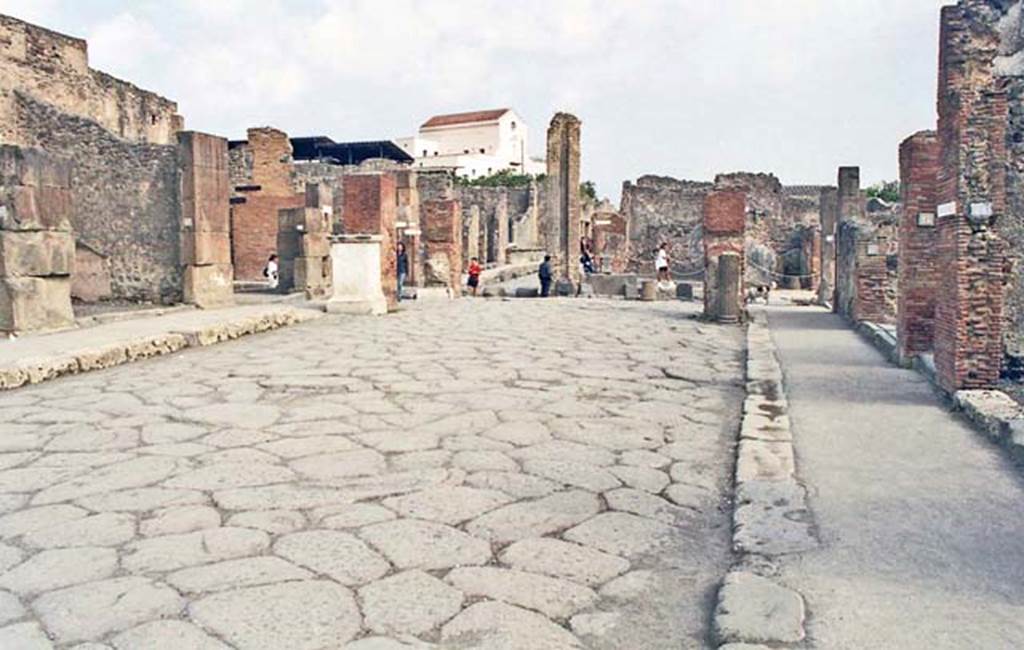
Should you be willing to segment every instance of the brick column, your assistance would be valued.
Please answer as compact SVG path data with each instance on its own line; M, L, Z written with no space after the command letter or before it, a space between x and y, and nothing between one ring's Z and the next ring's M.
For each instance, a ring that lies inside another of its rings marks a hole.
M716 191L708 194L703 201L704 287L704 313L706 317L716 318L718 314L719 287L717 285L719 276L718 267L718 260L721 255L728 253L739 255L740 267L737 279L740 286L735 290L740 304L736 306L737 313L742 313L744 299L743 278L745 274L745 246L746 198L744 193L733 191Z
M230 216L227 139L192 131L178 132L179 166L181 178L181 218L180 241L181 263L184 268L184 301L204 308L233 303L233 268L231 263L230 234Z
M462 242L461 206L458 200L429 200L421 203L421 223L425 253L424 268L424 287L446 287L452 290L453 295L459 295L461 290Z
M821 276L818 288L818 298L820 303L835 303L835 274L838 216L838 195L837 188L827 187L821 190L820 198L821 242L819 260L819 265Z
M332 194L327 184L306 184L304 207L281 209L278 214L278 232L276 246L279 257L279 290L285 293L293 290L304 291L308 298L322 298L330 295L332 287L332 275L329 240L332 218Z
M73 270L75 249L70 223L72 210L71 193L71 165L37 150L4 145L0 149L0 332L19 332L66 328L75 324L71 303L71 275Z
M937 184L938 264L942 277L936 298L934 340L935 360L938 384L946 391L990 387L998 381L1003 357L1002 347L1004 286L1006 278L1004 242L990 226L1005 210L1006 125L1009 118L1005 94L992 77L992 62L999 50L999 35L994 29L979 29L963 4L942 8L938 95L938 132L940 165Z
M908 362L917 354L929 352L933 349L935 302L940 282L945 272L937 264L938 234L936 226L936 184L939 165L939 143L935 131L921 131L907 138L900 146L900 179L903 208L899 231L898 300L897 338L899 355L902 361Z
M369 234L381 236L381 284L390 310L397 306L396 216L398 203L396 177L389 173L370 173L364 174L346 175L344 179L344 220L345 234Z
M575 284L580 281L578 260L581 225L581 206L579 190L580 180L580 121L576 116L566 113L557 113L551 120L547 134L547 172L546 205L541 234L542 245L549 251L553 251L559 277L571 279Z

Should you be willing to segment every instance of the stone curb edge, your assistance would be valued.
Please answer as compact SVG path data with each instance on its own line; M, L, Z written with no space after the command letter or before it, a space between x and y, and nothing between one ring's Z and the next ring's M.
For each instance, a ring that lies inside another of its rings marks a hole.
M184 328L98 347L84 349L66 354L24 359L10 366L0 367L0 391L11 390L27 385L36 384L63 376L107 368L152 357L166 355L191 347L202 347L252 334L273 330L322 317L322 313L311 310L289 308L208 325L192 329Z
M777 583L777 558L813 549L818 545L806 499L806 490L797 480L794 449L782 373L763 311L753 311L747 330L746 396L737 449L733 525L733 548L740 558L721 584L713 617L713 635L721 650L753 650L797 644L805 639L806 606L801 594Z

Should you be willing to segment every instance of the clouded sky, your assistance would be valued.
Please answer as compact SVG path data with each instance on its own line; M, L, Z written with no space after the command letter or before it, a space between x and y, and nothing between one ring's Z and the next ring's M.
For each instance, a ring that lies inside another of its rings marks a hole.
M938 0L0 0L0 11L89 41L91 65L176 100L189 128L241 138L247 126L274 125L294 136L324 134L341 141L392 138L411 134L431 114L507 106L515 108L530 124L533 153L542 154L545 125L556 110L570 110L583 120L583 173L603 193L617 198L622 181L649 173L710 180L717 171L773 171L785 184L834 183L838 165L860 164L865 183L897 177L897 143L916 130L934 127L938 24Z

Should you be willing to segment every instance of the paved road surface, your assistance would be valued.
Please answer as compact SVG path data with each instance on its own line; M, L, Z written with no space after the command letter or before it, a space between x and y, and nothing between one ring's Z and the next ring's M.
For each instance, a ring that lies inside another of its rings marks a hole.
M768 308L771 330L780 354L791 407L799 475L808 485L823 544L820 550L784 562L782 580L807 596L810 615L808 631L815 647L830 650L899 649L944 650L979 648L987 650L1024 648L1024 484L1000 453L940 405L926 382L913 372L892 367L836 317L816 308Z
M0 394L0 648L108 649L351 648L370 650L417 647L420 641L450 648L522 648L669 649L703 647L713 590L728 564L729 518L721 509L731 470L730 451L742 398L740 329L699 325L681 312L694 306L595 301L466 301L420 306L387 318L328 318L282 331ZM367 641L374 636L408 640L411 645Z

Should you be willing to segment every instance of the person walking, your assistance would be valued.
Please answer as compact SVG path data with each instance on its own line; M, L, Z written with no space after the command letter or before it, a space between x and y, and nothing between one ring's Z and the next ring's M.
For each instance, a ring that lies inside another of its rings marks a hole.
M279 271L278 256L272 253L269 257L263 272L264 277L267 278L268 288L273 289L277 289L279 284Z
M541 297L548 297L550 294L550 289L552 280L551 255L545 255L544 260L539 268L538 275L540 281L541 289L540 293Z
M472 295L476 296L479 285L482 268L477 258L473 257L470 262L467 271L468 276L467 283Z
M670 266L667 243L662 243L656 252L655 265L658 281L662 282L666 282L670 280L670 274L669 270Z
M408 258L404 242L398 242L396 249L397 292L397 299L401 302L404 285L408 275Z

